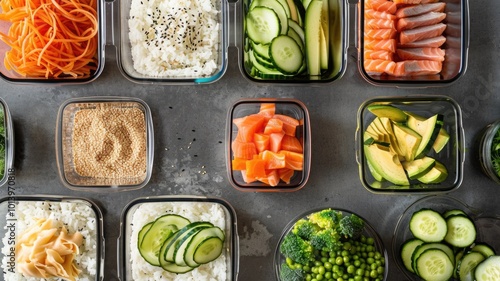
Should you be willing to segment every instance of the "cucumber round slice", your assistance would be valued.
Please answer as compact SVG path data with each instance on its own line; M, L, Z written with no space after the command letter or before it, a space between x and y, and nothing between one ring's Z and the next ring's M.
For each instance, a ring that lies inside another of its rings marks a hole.
M446 253L439 249L428 249L421 254L416 261L416 265L417 271L420 277L425 280L430 281L444 281L448 280L452 277L454 268L453 264Z
M139 231L138 235L138 239L137 240L138 244L137 245L140 250L140 246L142 243L143 239L145 235L149 230L153 224L153 222L151 222L143 226L143 228Z
M192 238L184 253L184 260L187 265L192 266L196 266L200 265L194 260L194 255L195 251L200 244L204 241L209 238L216 237L224 241L225 237L224 232L220 228L216 227L210 227L212 228L207 228L200 231Z
M443 215L443 216L445 219L452 215L467 215L463 210L459 209L453 209L446 211Z
M476 267L474 275L476 280L479 281L483 281L500 280L500 256L491 256L482 262Z
M457 247L467 247L473 244L475 240L477 235L475 225L469 217L461 215L451 215L446 220L447 228L448 230L444 240L451 245Z
M246 22L247 34L250 39L256 43L263 44L268 44L276 37L280 34L280 22L278 17L276 13L272 9L265 7L258 6L249 11L246 17Z
M474 272L476 268L485 258L481 253L475 252L471 252L464 255L459 262L458 269L458 276L460 280L461 281L474 281Z
M488 257L495 255L495 250L490 246L485 243L476 243L471 249L471 251L480 253L487 258Z
M194 252L193 258L196 263L200 264L204 264L212 261L219 257L222 252L223 246L223 241L218 237L210 237L199 243Z
M410 230L415 237L420 239L425 242L439 242L443 240L447 233L447 221L443 218L439 212L429 209L422 209L422 210L415 212L412 216L409 224Z
M414 272L418 274L418 270L416 267L416 261L420 256L421 254L427 250L432 249L438 249L444 252L452 262L454 265L455 257L453 250L447 245L443 243L439 243L435 242L437 243L425 243L417 247L414 251L412 255L412 265Z
M285 74L289 74L292 75L297 73L301 67L304 61L304 56L300 47L294 39L289 36L285 35L280 35L272 40L269 51L271 59L276 68Z
M412 256L416 248L424 243L422 240L415 238L408 240L402 245L401 250L401 258L406 269L413 273L414 271L412 267Z

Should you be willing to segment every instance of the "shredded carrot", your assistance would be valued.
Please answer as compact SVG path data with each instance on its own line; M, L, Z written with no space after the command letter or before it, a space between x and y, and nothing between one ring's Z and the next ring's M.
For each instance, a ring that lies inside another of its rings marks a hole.
M9 70L13 70L24 77L43 77L47 78L68 77L80 78L89 76L97 67L98 32L97 9L97 0L0 0L1 13L0 20L10 21L11 25L7 34L0 32L0 39L6 43L11 49L6 52L4 60L5 67Z

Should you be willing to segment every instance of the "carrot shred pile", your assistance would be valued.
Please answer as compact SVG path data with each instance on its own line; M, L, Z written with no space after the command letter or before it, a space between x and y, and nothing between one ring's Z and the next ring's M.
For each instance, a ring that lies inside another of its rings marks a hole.
M47 78L68 77L80 78L89 76L97 67L97 59L98 37L97 4L96 0L33 0L0 0L0 6L2 10L0 14L0 20L10 21L11 25L7 34L0 32L0 39L6 43L11 49L6 52L4 59L4 63L7 70L12 70L25 77L43 77Z

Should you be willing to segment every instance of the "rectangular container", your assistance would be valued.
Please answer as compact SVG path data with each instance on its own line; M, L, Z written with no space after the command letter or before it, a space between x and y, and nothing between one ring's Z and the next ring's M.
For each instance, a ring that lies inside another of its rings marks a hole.
M365 101L359 108L357 116L356 145L356 155L359 168L359 174L361 182L366 189L374 193L404 194L413 193L423 194L428 193L433 193L448 192L456 189L461 185L463 177L464 151L464 134L463 130L461 110L457 102L447 96L406 96L404 97L379 97ZM363 136L364 133L375 118L374 114L367 109L371 105L391 105L400 109L423 117L428 118L436 114L441 114L443 118L442 127L449 135L449 140L442 150L438 154L432 149L425 155L435 159L441 163L446 167L448 174L445 180L439 183L427 184L421 182L415 179L410 180L408 185L394 184L387 180L376 180L371 171L368 163L366 159L366 154L364 149L365 143Z
M14 131L12 118L7 104L1 97L0 99L0 149L0 161L3 165L3 167L0 167L0 186L1 186L8 182L9 176L13 171L14 167L14 152L15 150Z
M143 274L147 272L155 272L156 276L161 276L166 280L174 280L176 275L167 272L161 267L154 266L147 263L139 253L137 249L130 248L137 243L134 239L138 239L140 222L137 220L152 222L157 218L162 215L170 214L179 215L188 219L191 223L201 221L208 221L221 228L225 234L223 254L213 261L193 270L213 270L212 266L221 265L225 264L224 273L214 280L222 280L233 281L238 279L239 261L239 240L237 232L237 221L236 214L232 206L223 199L197 196L155 196L151 197L138 198L130 202L122 211L120 226L120 235L118 239L118 278L123 281L134 280L134 271L142 270ZM175 280L187 280L187 276L179 274ZM221 214L223 219L213 217L215 214ZM134 219L134 215L138 212L139 217ZM139 259L132 262L133 257ZM206 212L200 211L209 208ZM189 271L185 275L191 275Z
M148 105L140 99L121 97L89 97L69 99L59 108L56 130L57 165L62 183L70 189L98 192L121 191L141 188L147 184L151 176L154 153L154 136L151 112ZM131 165L139 165L140 171L130 170ZM110 113L119 114L119 119L112 120ZM109 173L103 173L110 165L114 165L114 169L109 169ZM135 118L125 120L122 116L135 116ZM80 143L80 150L75 149L76 142ZM132 127L133 121L137 124L136 128ZM82 131L83 135L75 134ZM88 138L92 142L85 142ZM79 153L85 150L85 154Z
M53 227L57 228L57 233L61 232L63 226L67 229L69 236L78 231L83 235L83 242L79 248L80 252L75 259L76 266L83 271L78 277L98 281L104 280L104 252L105 254L102 214L98 206L91 201L84 198L42 195L33 195L31 196L8 196L0 199L0 235L2 239L2 266L3 272L0 276L0 280L14 280L14 273L18 268L17 253L10 247L23 245L28 249L33 246L28 242L21 242L18 237L26 228L36 225L35 219L52 219ZM83 257L77 257L84 254L89 256Z

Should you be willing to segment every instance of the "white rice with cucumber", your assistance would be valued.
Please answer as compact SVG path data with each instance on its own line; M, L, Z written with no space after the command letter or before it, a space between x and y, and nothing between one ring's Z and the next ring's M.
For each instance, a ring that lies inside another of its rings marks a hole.
M138 235L140 231L144 226L162 216L168 214L173 214L181 216L187 219L191 222L198 222L200 221L209 222L218 227L225 233L226 239L228 239L226 228L226 217L225 212L220 204L205 202L178 202L158 203L143 203L135 210L132 216L131 226L130 247L130 264L132 276L132 280L141 281L174 280L179 281L204 280L208 281L223 280L227 280L227 264L226 259L227 251L224 247L220 256L211 262L201 265L186 273L178 274L169 272L160 267L151 265L142 257L138 247Z
M220 40L220 25L219 21L220 15L220 4L215 0L199 0L195 1L187 0L180 1L174 0L132 0L131 5L129 22L129 35L134 69L144 75L156 77L204 77L212 75L217 71L217 64Z
M95 211L85 203L75 202L24 201L19 201L14 211L16 240L19 234L36 224L39 219L52 220L52 226L60 229L64 226L67 230L68 234L73 234L78 231L83 237L83 242L79 248L79 253L76 254L73 261L81 271L76 279L79 281L89 281L96 280L97 268L97 220ZM26 281L45 280L49 281L62 280L54 277L45 279L35 278L31 277L27 278L17 271L18 265L14 268L10 265L8 255L12 254L11 249L12 245L9 242L9 238L12 232L5 227L6 235L2 239L3 246L2 251L3 256L2 261L2 268L4 273L3 280L14 281ZM7 212L7 222L14 222L9 212Z

